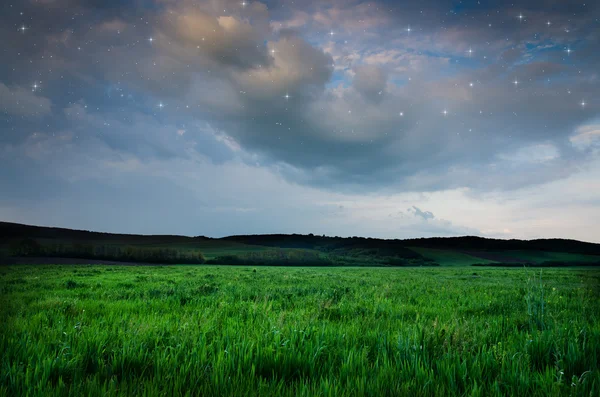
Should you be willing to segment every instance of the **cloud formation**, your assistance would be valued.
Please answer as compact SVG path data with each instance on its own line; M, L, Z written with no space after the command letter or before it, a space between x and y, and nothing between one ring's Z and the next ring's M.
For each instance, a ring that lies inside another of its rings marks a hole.
M413 213L415 217L419 217L426 221L430 219L434 219L435 217L433 213L429 211L423 211L419 208L415 206L412 206L414 207L408 209L408 211Z
M51 101L46 98L38 96L30 89L26 89L22 87L16 87L10 88L6 85L0 82L0 107L4 113L11 115L34 117L38 117L50 113L51 109Z
M316 0L297 2L151 0L145 1L45 0L4 7L0 18L7 62L0 63L0 157L5 165L1 178L24 198L28 194L15 177L21 173L45 189L88 179L102 185L103 169L148 172L147 165L160 163L165 171L184 172L177 164L186 163L186 182L164 174L165 183L188 187L209 167L248 167L274 185L310 190L310 198L337 196L428 194L466 189L473 195L504 194L568 181L592 169L598 154L600 107L599 5L537 0L518 7L492 3L454 5L432 0L421 2ZM401 222L424 221L429 229L442 223L417 200L406 204L413 214ZM465 230L452 217L438 215L450 223L444 230ZM255 208L247 202L220 206L214 208Z

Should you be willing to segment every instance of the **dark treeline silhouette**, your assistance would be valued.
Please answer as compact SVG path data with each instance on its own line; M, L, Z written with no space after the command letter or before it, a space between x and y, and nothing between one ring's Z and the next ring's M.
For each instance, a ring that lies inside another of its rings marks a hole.
M27 238L40 239L50 239L74 241L97 241L121 243L122 242L137 242L149 244L156 242L161 242L165 241L173 243L180 242L184 243L202 240L211 240L211 238L202 236L192 237L173 235L149 235L121 234L89 231L50 227L34 226L20 224L7 222L0 222L0 241L5 240L23 239Z
M401 240L405 246L445 249L462 250L497 251L516 250L534 250L554 252L562 252L593 255L600 255L600 244L588 243L575 240L563 239L547 239L525 240L512 239L508 240L495 239L491 239L473 236L467 236L463 237L433 238L421 238L417 239Z
M575 240L557 239L519 240L515 239L507 240L483 238L474 236L422 238L401 240L395 239L380 239L356 237L343 238L312 235L302 235L296 234L286 235L274 234L272 235L245 235L225 237L224 239L246 244L296 248L333 249L350 249L354 248L369 249L374 249L404 257L410 257L416 253L405 247L416 247L440 249L449 249L461 251L495 251L518 250L534 250L554 252L563 252L594 255L600 255L600 244L588 243Z
M128 262L167 264L202 264L206 261L202 253L198 251L185 251L169 248L157 248L82 244L75 243L71 245L59 244L47 244L43 245L32 239L26 239L22 240L15 240L9 246L9 252L11 256L20 257L45 257L93 259Z
M441 249L477 254L482 252L529 250L594 255L600 255L600 244L596 244L564 239L514 240L489 239L471 236L443 238L424 238L400 240L357 237L331 237L323 235L278 234L260 235L238 235L221 238L212 238L201 236L192 237L168 235L145 235L117 234L24 225L14 223L0 222L0 255L5 255L11 244L10 256L33 256L32 252L37 249L44 256L59 256L114 260L139 261L157 263L200 263L205 262L199 250L218 246L223 256L211 259L209 263L252 264L304 264L313 263L317 265L362 265L369 264L391 266L436 265L408 247L415 247ZM243 252L245 247L241 244L266 247L270 253L254 254ZM237 246L230 256L227 251L232 246ZM554 263L548 262L548 266L557 266L558 262ZM517 260L512 266L518 266L521 261ZM307 252L305 250L314 250L319 252ZM14 249L19 243L21 248Z
M282 250L272 250L268 251L243 253L234 255L224 255L208 260L206 264L248 265L253 266L271 265L290 266L333 266L334 262L328 257L319 253L299 250L284 251Z
M345 238L337 237L320 236L311 234L307 235L292 234L290 235L261 235L233 236L222 238L225 240L252 245L258 245L283 248L296 248L313 249L336 254L345 254L353 256L381 256L405 258L421 258L421 255L407 248L396 240L390 240L356 237Z
M421 257L417 258L383 257L352 256L327 253L323 253L298 249L280 249L256 252L250 252L241 254L220 256L206 261L207 264L226 264L231 265L270 266L440 266L435 262Z
M409 258L419 256L405 247L418 247L459 250L481 250L485 251L506 250L537 250L555 252L564 252L595 255L600 255L600 244L597 244L565 239L510 240L492 239L473 236L421 238L400 240L396 239L381 239L358 237L341 238L316 235L284 234L252 235L236 235L218 239L201 236L191 237L171 235L147 235L117 234L25 225L0 221L0 241L29 238L38 239L52 239L111 242L119 243L126 242L150 244L157 242L182 243L190 243L209 240L232 241L245 244L284 248L298 248L317 249L325 251L359 249L374 249L389 255Z

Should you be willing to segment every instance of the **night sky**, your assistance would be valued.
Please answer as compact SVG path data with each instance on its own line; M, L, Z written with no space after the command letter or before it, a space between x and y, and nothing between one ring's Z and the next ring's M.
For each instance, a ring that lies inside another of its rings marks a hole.
M600 1L536 0L510 3L499 1L416 1L298 0L294 1L164 0L3 0L0 11L0 220L101 231L219 236L254 233L305 233L393 238L468 235L503 238L561 237L600 242Z

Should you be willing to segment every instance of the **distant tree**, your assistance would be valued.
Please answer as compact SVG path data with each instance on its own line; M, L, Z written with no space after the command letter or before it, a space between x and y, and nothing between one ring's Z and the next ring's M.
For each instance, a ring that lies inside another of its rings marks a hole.
M10 254L13 256L31 256L42 255L44 251L43 247L36 241L32 239L28 238L12 243L9 248Z

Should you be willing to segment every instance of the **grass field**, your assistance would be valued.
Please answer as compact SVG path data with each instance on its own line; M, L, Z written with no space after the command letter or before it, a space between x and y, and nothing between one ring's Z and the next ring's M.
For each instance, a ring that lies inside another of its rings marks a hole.
M523 269L481 268L309 268L198 266L133 267L85 266L16 266L0 268L1 361L0 396L34 395L199 395L203 396L266 395L343 396L347 395L468 396L532 395L541 396L600 396L600 272L597 268L544 270L540 273Z

